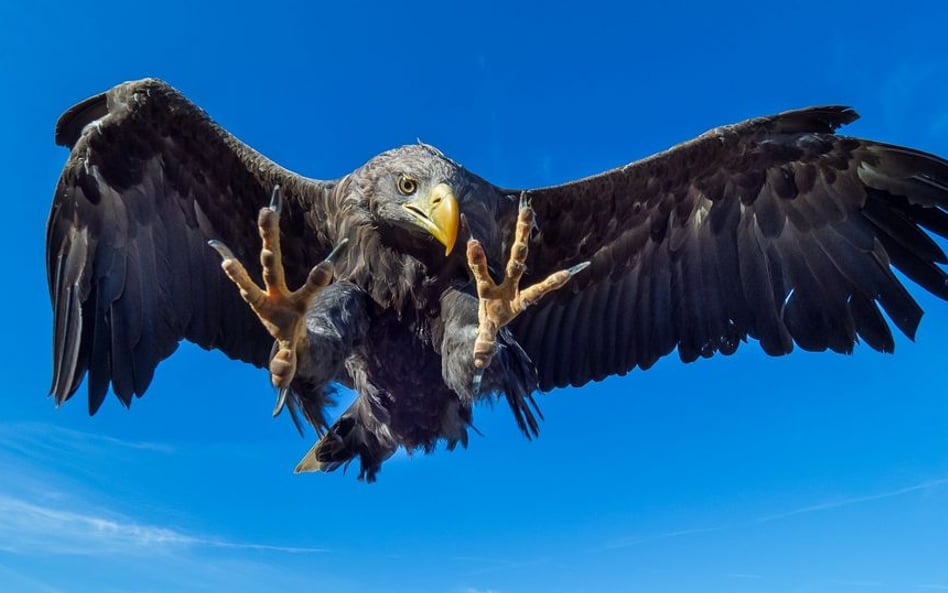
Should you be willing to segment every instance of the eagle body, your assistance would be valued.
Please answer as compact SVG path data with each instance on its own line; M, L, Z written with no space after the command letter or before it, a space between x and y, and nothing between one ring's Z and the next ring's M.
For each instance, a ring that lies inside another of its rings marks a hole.
M539 413L532 394L647 368L675 350L684 362L734 351L743 343L756 340L768 355L785 355L795 349L849 353L858 341L885 353L895 348L890 323L912 338L923 312L893 270L942 299L948 299L947 257L932 236L948 236L948 161L913 149L839 135L836 129L858 117L850 108L830 106L796 110L721 127L661 153L591 177L551 187L525 190L496 187L424 143L384 152L354 171L331 181L306 178L276 165L226 132L172 87L156 79L124 83L68 109L57 124L56 141L72 149L55 192L47 230L47 270L54 315L53 395L63 403L87 380L90 412L98 410L110 388L125 405L146 391L156 366L184 339L262 368L278 355L274 340L221 270L221 261L207 241L226 243L254 278L261 274L256 214L278 186L284 198L279 217L282 264L290 288L306 283L311 267L333 253L334 281L315 296L305 314L305 337L293 381L279 392L295 419L299 413L323 435L298 468L331 470L359 458L361 477L371 480L397 447L430 451L440 442L466 445L477 400L503 397L526 436L537 435ZM524 286L568 268L568 284L530 304L496 334L496 353L482 372L474 361L486 304L469 248L474 240L483 247L488 275L509 278L519 248ZM356 390L355 402L331 423L326 415L336 383ZM527 253L515 231L527 206L536 215ZM468 241L469 251L453 248L457 240Z
M414 177L447 181L454 187L462 206L475 201L468 223L488 236L500 234L491 212L475 206L485 204L484 182L464 170L430 146L420 144L380 155L334 188L334 198L326 209L344 213L338 225L326 232L331 244L346 240L347 247L336 266L336 282L310 309L307 325L311 335L323 338L310 341L310 359L305 361L289 395L316 427L329 427L329 434L319 452L320 469L331 469L359 454L362 476L373 479L382 461L401 447L431 451L440 439L453 449L459 442L466 446L475 396L471 391L473 368L470 363L477 324L477 300L463 290L471 283L463 254L456 252L446 257L430 237L407 235L397 227L377 224L384 205L376 202L373 190L398 158ZM504 393L522 430L529 434L537 434L532 395L538 383L525 352L504 332L497 364L487 377L487 387ZM325 391L335 382L353 388L361 395L332 427L322 415L329 398ZM413 170L410 163L416 159L425 163L425 169ZM507 196L492 189L494 200L508 200Z

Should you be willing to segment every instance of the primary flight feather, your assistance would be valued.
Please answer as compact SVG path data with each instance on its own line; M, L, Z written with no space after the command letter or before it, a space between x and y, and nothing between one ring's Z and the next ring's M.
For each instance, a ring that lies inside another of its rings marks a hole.
M913 338L923 312L892 270L947 300L946 255L930 235L948 236L948 161L916 150L838 135L836 129L858 117L850 108L832 106L796 110L718 128L657 155L591 177L549 188L522 190L495 187L426 144L407 146L380 154L353 172L330 181L306 178L280 167L228 134L173 88L157 79L122 84L72 107L57 122L55 141L72 149L56 189L47 229L47 269L54 314L53 393L59 403L74 395L86 376L90 412L96 412L110 388L125 405L146 391L156 366L185 339L269 370L281 407L304 416L322 436L297 469L330 470L360 458L360 476L371 480L396 448L432 450L438 442L466 444L474 403L482 398L503 397L526 435L537 435L539 413L531 394L645 368L676 349L684 362L733 351L750 337L772 356L800 348L850 353L858 340L887 353L895 347L887 316L902 333ZM335 382L358 392L355 402L333 424L325 417Z

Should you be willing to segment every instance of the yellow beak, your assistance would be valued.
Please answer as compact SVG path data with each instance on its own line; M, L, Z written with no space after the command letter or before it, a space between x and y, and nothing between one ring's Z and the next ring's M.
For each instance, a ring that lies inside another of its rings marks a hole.
M422 195L402 206L410 212L416 224L427 231L446 248L445 252L446 256L450 254L456 242L460 220L458 203L451 189L447 184L441 183L434 187L426 196Z

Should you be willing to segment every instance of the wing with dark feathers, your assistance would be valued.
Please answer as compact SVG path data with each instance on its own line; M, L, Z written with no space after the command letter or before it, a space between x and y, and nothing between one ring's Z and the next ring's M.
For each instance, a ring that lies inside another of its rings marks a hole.
M182 338L259 366L267 363L272 340L220 270L220 258L206 243L211 238L223 240L259 278L259 239L255 223L260 206L266 205L274 185L282 185L286 205L281 220L284 259L289 280L298 284L306 275L309 265L322 259L330 249L320 226L330 205L332 184L306 179L275 165L218 127L203 112L166 83L151 79L119 85L68 110L56 125L56 142L72 149L57 186L47 228L47 272L54 317L54 366L51 392L60 403L73 395L88 372L89 409L94 413L102 403L109 385L125 405L148 388L156 365L174 351Z
M905 335L913 338L923 312L893 272L893 267L942 299L948 299L948 282L942 266L948 259L928 233L948 237L948 161L911 149L836 135L836 128L859 117L845 107L822 107L787 112L712 130L689 142L630 165L575 182L526 192L537 214L539 230L532 242L524 285L555 271L589 259L592 264L566 287L514 321L514 332L539 369L541 389L581 384L638 367L645 369L676 348L685 363L720 352L730 355L747 336L756 339L769 355L790 353L795 344L804 350L850 352L858 339L881 351L893 351L894 339L882 310ZM515 212L511 202L502 228L512 229Z

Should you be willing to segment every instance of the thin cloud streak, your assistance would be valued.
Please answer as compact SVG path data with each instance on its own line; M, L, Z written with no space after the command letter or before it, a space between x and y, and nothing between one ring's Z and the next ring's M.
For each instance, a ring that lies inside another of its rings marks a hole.
M933 489L948 484L948 477L928 481L894 490L870 495L846 498L804 507L781 513L774 514L762 517L757 520L758 523L764 523L803 514L833 509L900 496L915 492Z
M620 539L605 545L603 549L610 550L639 545L650 542L712 532L722 531L727 527L709 527L707 528L696 528L676 530L652 536L634 537L629 537Z
M0 550L15 553L41 552L45 554L83 555L107 553L133 555L172 551L187 548L211 548L304 554L327 552L323 548L288 546L233 541L210 536L191 534L173 529L140 523L121 516L113 516L103 513L81 513L40 505L14 497L0 495Z
M859 580L851 580L835 579L830 581L831 584L836 585L850 587L877 588L884 587L885 584L877 581Z
M530 560L520 560L466 556L465 556L456 556L454 560L462 562L468 562L486 565L469 571L465 573L468 576L475 576L498 571L503 570L525 568L541 565L546 563L547 559L543 558Z
M8 422L0 424L0 437L9 444L29 439L35 444L39 444L59 450L63 447L74 449L87 449L92 446L101 445L120 448L169 454L175 453L175 448L169 444L145 441L131 441L100 434L69 429L54 424L33 422Z
M65 591L50 585L32 576L26 575L10 567L0 563L0 583L4 583L10 585L15 585L20 593L66 593Z
M765 578L761 575L748 573L726 573L722 576L729 578L747 580L759 580Z
M785 512L763 516L750 523L739 523L726 526L675 530L651 536L625 537L607 543L599 550L614 550L669 539L712 532L716 532L766 523L802 514L833 509L900 496L916 492L931 490L948 484L948 477L927 481L897 489L870 495L845 498L834 501L811 505ZM851 586L876 587L882 585L872 581L840 581L836 583ZM722 575L729 578L760 579L759 575L735 573ZM941 585L919 585L937 590Z

